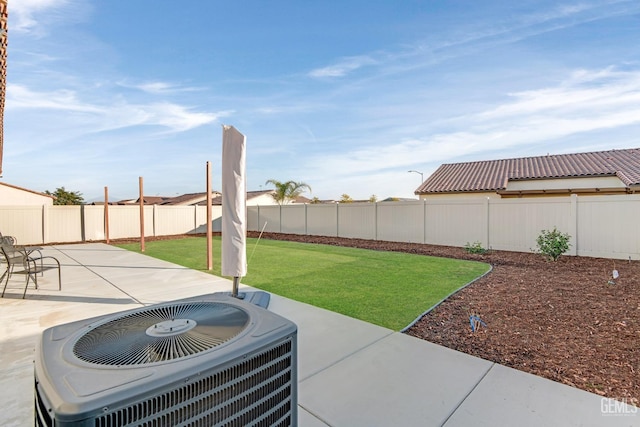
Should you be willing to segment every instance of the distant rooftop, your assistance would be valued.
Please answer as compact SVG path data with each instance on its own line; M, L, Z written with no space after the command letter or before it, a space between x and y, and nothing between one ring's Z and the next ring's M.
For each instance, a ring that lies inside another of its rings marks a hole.
M443 164L414 192L418 195L444 193L496 191L505 190L509 181L524 180L616 176L630 189L640 190L640 148L581 153L506 159L460 163Z

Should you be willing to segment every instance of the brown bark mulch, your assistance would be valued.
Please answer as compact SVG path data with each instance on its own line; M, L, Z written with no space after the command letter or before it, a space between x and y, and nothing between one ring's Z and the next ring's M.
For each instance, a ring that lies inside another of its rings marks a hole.
M264 233L263 238L287 240L384 250L480 261L491 264L494 268L490 273L453 295L409 328L407 334L494 362L611 398L619 399L638 406L640 402L640 261L627 261L597 258L563 256L556 262L546 261L541 255L502 251L492 251L483 255L469 254L464 248L340 238ZM472 332L470 321L473 314L485 322ZM619 270L619 278L610 284L613 269ZM258 233L249 233L256 238Z

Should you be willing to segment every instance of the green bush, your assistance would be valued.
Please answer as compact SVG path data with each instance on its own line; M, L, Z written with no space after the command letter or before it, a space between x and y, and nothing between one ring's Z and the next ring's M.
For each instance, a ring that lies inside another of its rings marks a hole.
M483 254L487 252L487 250L482 246L481 242L477 241L473 243L466 242L465 249L468 253L475 254Z
M553 261L557 261L559 257L569 249L570 245L569 243L570 235L566 233L562 233L555 228L551 231L547 230L542 230L536 241L538 248L538 252L544 255Z

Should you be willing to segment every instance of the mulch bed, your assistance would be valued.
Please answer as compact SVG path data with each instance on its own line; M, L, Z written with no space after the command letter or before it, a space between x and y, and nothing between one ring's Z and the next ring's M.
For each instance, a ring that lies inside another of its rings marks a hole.
M627 261L597 258L563 256L556 262L546 261L541 255L502 251L492 251L483 255L470 254L463 248L339 238L265 233L262 238L286 240L384 250L480 261L492 264L493 271L453 295L409 328L407 334L494 362L611 398L619 399L638 406L640 402L640 261ZM476 315L486 324L471 332L470 315ZM608 283L615 267L620 275L613 285ZM258 233L249 233L256 238Z

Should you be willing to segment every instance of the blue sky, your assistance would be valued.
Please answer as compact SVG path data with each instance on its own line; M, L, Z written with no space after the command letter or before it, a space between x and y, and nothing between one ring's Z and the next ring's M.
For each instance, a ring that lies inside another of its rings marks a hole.
M111 200L138 197L138 177L143 176L145 194L166 196L205 191L206 161L212 161L214 190L220 188L222 124L234 126L247 136L248 189L263 190L268 179L304 181L314 189L310 197L338 200L344 192L357 199L413 196L421 177L410 170L423 172L425 179L442 163L640 147L640 3L636 0L505 1L501 0L361 1L238 0L229 2L197 0L9 0L8 67L4 130L3 182L40 191L62 188L81 192L86 200L99 200L108 186Z

